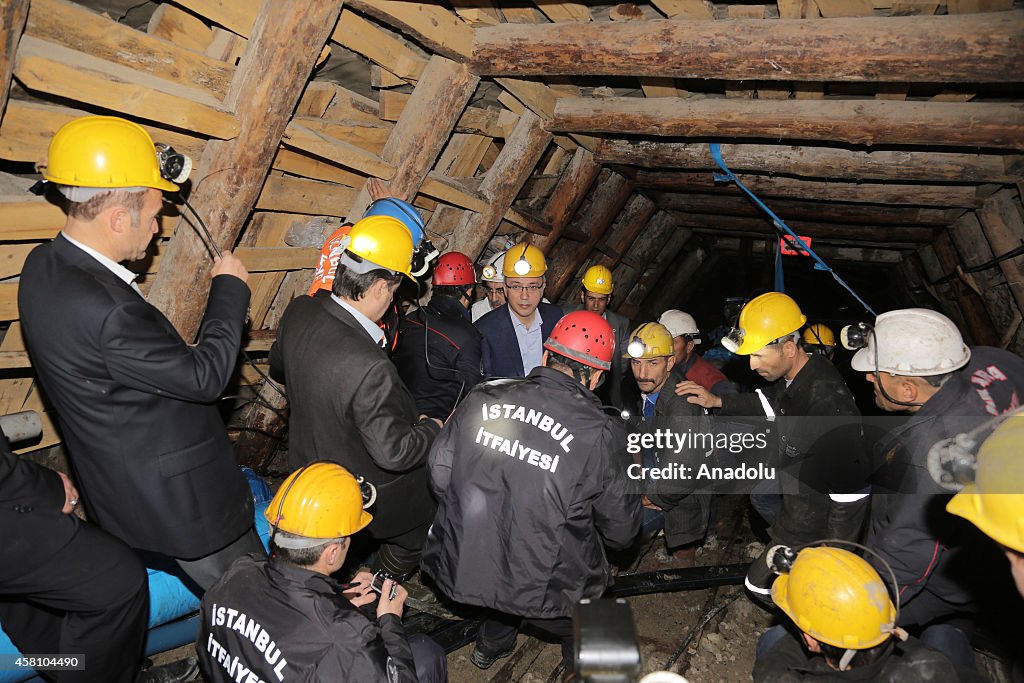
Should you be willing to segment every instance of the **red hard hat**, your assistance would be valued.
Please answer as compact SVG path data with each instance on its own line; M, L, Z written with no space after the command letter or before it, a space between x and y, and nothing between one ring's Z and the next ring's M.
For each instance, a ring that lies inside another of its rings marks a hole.
M436 286L458 286L475 284L475 273L473 263L465 254L458 252L450 252L443 255L437 260L432 277L432 284Z
M549 350L597 369L604 370L610 369L614 351L614 335L610 324L601 316L591 311L583 310L570 313L559 320L543 347Z

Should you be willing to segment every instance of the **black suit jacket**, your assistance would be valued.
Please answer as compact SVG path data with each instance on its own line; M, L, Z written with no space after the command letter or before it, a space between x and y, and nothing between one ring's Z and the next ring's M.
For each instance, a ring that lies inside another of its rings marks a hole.
M525 377L525 373L521 353L513 324L510 317L509 307L507 303L484 315L474 323L482 335L483 349L482 360L484 375L488 377ZM541 313L542 323L541 328L543 341L547 340L557 322L563 317L562 309L556 305L540 302L537 310Z
M327 295L298 297L289 304L279 325L277 339L270 352L271 376L285 382L289 403L289 463L294 469L319 459L337 462L357 477L362 476L377 488L377 501L368 530L375 538L384 540L412 530L433 515L434 505L427 486L425 463L429 446L441 429L431 420L419 421L413 397L399 377L396 368L352 315Z
M250 290L240 279L227 275L214 278L197 345L188 346L159 310L87 253L60 236L32 251L23 267L18 296L24 336L39 380L55 409L87 511L96 523L131 546L185 559L200 558L230 543L253 524L252 499L243 476L234 461L232 447L215 402L225 388L235 368Z
M75 517L61 512L65 502L63 483L56 472L19 458L12 453L4 437L0 434L0 594L3 594L3 582L30 572L43 563L73 538L81 522Z

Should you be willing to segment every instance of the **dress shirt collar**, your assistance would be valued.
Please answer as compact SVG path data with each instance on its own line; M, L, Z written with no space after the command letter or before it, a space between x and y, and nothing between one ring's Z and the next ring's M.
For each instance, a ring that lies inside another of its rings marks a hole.
M61 235L70 243L83 251L89 255L127 284L134 287L135 281L138 275L120 264L116 262L92 248L70 237L67 233L62 232Z
M370 319L348 303L336 295L332 293L331 297L338 305L351 314L364 329L376 345L380 346L384 336L384 332L378 324Z

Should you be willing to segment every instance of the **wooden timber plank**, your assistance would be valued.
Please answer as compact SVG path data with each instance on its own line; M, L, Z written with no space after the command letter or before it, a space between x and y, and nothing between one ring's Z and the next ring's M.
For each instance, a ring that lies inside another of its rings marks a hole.
M27 194L27 196L0 196L0 240L11 241L43 240L53 238L62 228L65 222L65 215L59 207L42 198ZM157 218L160 226L158 234L162 236L169 236L173 230L174 217L162 215Z
M312 117L294 116L291 122L303 126L337 140L348 143L378 155L382 150L393 128L390 122L378 121L374 123L355 121L324 120L318 117Z
M605 254L598 260L601 264L611 269L615 268L647 225L658 209L654 202L641 194L634 194L622 212L617 222L612 227L602 242L596 243L595 248Z
M671 235L676 232L681 232L673 223L671 216L664 212L657 212L646 225L637 238L630 246L618 265L613 270L613 280L615 284L611 304L614 310L622 312L620 308L652 262L658 252L664 249Z
M1006 183L1015 182L1024 176L1024 157L1017 155L987 155L894 151L859 152L836 148L771 145L744 145L722 144L723 159L733 171L772 173L795 176L857 180L929 181L938 182L987 182ZM647 168L718 169L707 145L608 139L601 143L594 156L601 163L636 165Z
M342 0L322 0L304 5L303 12L295 12L290 2L264 2L225 103L235 111L240 128L239 140L229 142L209 141L197 166L191 201L198 213L203 214L215 241L225 247L233 246L260 193L290 116L298 102L320 50L325 43L340 13ZM175 230L165 257L167 263L155 279L148 298L162 310L186 340L193 339L201 321L208 294L209 280L196 275L195 264L203 262L205 247L191 230Z
M842 202L973 208L980 206L977 185L924 185L877 183L827 182L762 175L737 174L738 179L758 196ZM715 181L712 172L656 172L642 171L633 176L634 182L640 187L652 190L666 190L693 193L714 193L740 196L742 192L735 184Z
M869 17L874 15L874 7L871 0L814 0L822 17L829 18L852 17Z
M250 0L175 0L178 4L211 21L243 37L249 37L260 12L261 3Z
M551 140L551 135L544 130L540 118L533 113L524 113L493 164L487 172L478 190L488 199L488 205L483 213L466 212L453 231L451 238L452 249L465 253L472 259L476 258L484 248L513 202Z
M535 3L540 11L552 22L576 21L579 22L591 21L593 19L590 8L585 4L573 2L549 2L544 0L540 0Z
M345 169L339 166L305 152L293 150L282 146L277 152L272 165L273 169L306 178L325 181L355 187L364 182L365 176Z
M309 119L303 119L304 123L290 122L282 139L283 144L323 158L360 172L387 180L394 176L395 168L375 154L350 143L335 139L324 132L308 127L314 123ZM326 121L320 123L326 126Z
M8 102L10 85L13 73L13 66L21 37L29 11L29 0L9 0L0 4L0 50L2 50L3 60L0 70L0 121L2 121Z
M418 80L426 66L427 60L399 39L349 9L343 9L336 28L331 37L333 41L373 61L402 79L414 82Z
M903 257L900 251L875 248L849 247L840 247L829 245L823 245L819 248L815 245L815 250L825 261L841 261L861 263L886 264L897 264L901 262ZM712 248L716 250L731 251L739 251L742 239L738 237L719 237L712 240ZM773 249L777 241L770 240L766 242L761 240L752 240L752 246L754 250L763 252L767 249Z
M671 270L665 274L656 287L650 289L640 305L641 312L652 318L672 306L673 302L677 301L680 293L698 274L702 266L708 258L708 252L698 245L685 250L685 254L673 264Z
M213 31L203 21L193 14L170 3L160 3L151 16L147 28L147 33L167 41L179 47L197 51L201 53L209 46L213 38Z
M141 32L67 0L33 0L25 31L27 35L142 72L148 73L163 80L208 92L218 99L224 99L235 69L228 64L175 44L156 36Z
M0 279L5 279L19 275L21 271L24 261L30 251L35 248L36 244L0 244Z
M968 326L963 330L969 343L976 345L994 346L999 344L999 335L986 308L979 292L974 291L963 279L957 278L951 281L953 290ZM948 273L958 272L963 267L963 263L954 246L949 231L945 230L938 234L932 244L942 269Z
M773 21L743 20L724 22L688 21L602 22L525 25L504 24L476 29L471 68L481 76L621 75L736 80L999 83L1020 81L1019 71L1011 66L1024 63L1024 11L970 15L921 17L863 17L810 21L782 19Z
M799 234L803 234L816 238L829 238L883 242L887 240L906 243L931 243L936 235L937 228L917 225L835 224L812 220L792 220L785 218L787 225ZM770 218L754 216L732 216L709 213L704 214L681 211L669 210L677 225L694 229L705 228L716 231L754 233L759 232L776 233Z
M1024 105L1012 103L933 102L877 100L752 100L740 101L716 98L657 98L614 97L610 98L560 98L556 104L553 119L547 126L552 132L625 133L636 135L705 138L755 138L834 141L862 145L935 145L937 141L946 146L984 147L1017 149L1024 148Z
M993 194L977 212L979 220L992 251L998 257L1004 255L1024 243L1024 220L1020 201L1014 190L1004 189ZM1020 311L1024 315L1024 257L1018 257L1001 261L999 265Z
M667 232L667 236L648 262L647 266L633 288L628 292L619 309L620 313L633 317L639 313L640 306L652 289L656 287L665 273L673 264L680 253L691 239L693 233L687 229L673 226ZM666 216L666 220L672 220Z
M441 6L425 3L412 3L401 0L348 0L347 5L357 10L413 36L433 53L459 61L468 58L472 51L473 29L451 12Z
M584 148L577 148L548 199L540 218L551 225L551 231L546 237L532 238L531 242L547 254L553 245L558 241L601 171L601 165L596 163L592 154Z
M1014 5L1013 0L947 0L946 5L949 14L967 14L971 13L1005 11L1012 9Z
M159 123L224 139L238 136L239 123L226 107L208 93L158 78L148 74L26 35L21 42L15 67L15 75L26 88L109 109Z
M711 2L704 0L653 0L652 4L669 18L684 20L714 20L714 8Z
M505 109L495 108L485 109L471 106L466 108L456 123L454 132L460 133L484 135L490 137L505 138L511 132L519 117L512 112ZM387 121L397 121L412 95L393 91L381 91L380 96L380 119Z
M292 213L343 217L356 194L356 190L346 186L311 180L270 175L266 181L254 207L261 210Z

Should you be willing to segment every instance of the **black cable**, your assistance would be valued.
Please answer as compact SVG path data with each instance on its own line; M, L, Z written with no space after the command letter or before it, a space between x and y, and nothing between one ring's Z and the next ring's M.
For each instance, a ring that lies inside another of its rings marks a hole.
M460 381L460 389L453 406L452 410L443 422L447 422L456 410L465 388L465 379L458 369L434 366L429 359L429 317L431 314L428 310L429 303L419 309L424 313L423 319L424 325L424 359L428 369L427 375L430 376L430 369L439 370L443 370L457 375Z
M662 668L664 671L669 671L689 645L697 634L700 633L710 620L735 600L741 593L737 592L731 596L712 608L691 630Z
M978 265L962 268L955 272L948 274L930 282L931 285L943 284L959 277L960 272L967 273L974 273L983 271L991 268L1006 260L1024 255L1024 244L1023 244L1000 256Z
M245 361L264 379L265 383L269 386L283 398L287 399L286 393L265 373L245 351L244 349L240 349L240 353Z
M235 394L237 395L227 395L220 397L220 401L231 400L238 400L247 404L249 403L259 405L271 411L281 419L287 423L287 418L284 413L267 402L257 397L249 397Z

